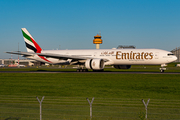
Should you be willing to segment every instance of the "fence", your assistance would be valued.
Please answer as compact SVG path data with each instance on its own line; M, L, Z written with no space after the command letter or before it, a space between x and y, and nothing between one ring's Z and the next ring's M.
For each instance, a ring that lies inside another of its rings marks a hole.
M142 99L138 99L104 98L99 98L95 97L92 106L92 120L137 120L141 120L145 118L145 112L146 114L145 108L142 102ZM85 97L63 97L45 96L45 97L42 103L42 120L90 120L90 107L88 102ZM40 112L39 103L35 96L5 96L0 96L0 120L25 120L30 119L39 120L40 116ZM148 120L175 120L180 119L180 100L171 100L155 99L151 99L147 107L148 111ZM37 97L41 100L42 96ZM89 97L90 102L93 99ZM144 99L146 103L148 99Z

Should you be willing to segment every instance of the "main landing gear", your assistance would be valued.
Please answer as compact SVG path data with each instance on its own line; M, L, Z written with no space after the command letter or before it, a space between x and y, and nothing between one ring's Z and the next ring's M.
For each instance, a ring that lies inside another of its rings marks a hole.
M76 71L79 72L88 72L88 68L87 70L84 65L78 65L78 67Z
M78 69L75 71L80 72L88 72L88 69Z
M84 66L78 66L77 70L75 71L80 72L88 72L88 69ZM95 70L93 68L93 72L103 72L104 70L105 69Z

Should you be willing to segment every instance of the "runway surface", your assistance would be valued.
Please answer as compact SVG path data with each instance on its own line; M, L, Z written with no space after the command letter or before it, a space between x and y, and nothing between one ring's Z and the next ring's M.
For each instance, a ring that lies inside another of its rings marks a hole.
M0 73L70 73L85 74L90 74L88 73L95 74L180 74L179 72L166 72L162 73L158 72L107 72L109 71L105 72L107 71L101 72L81 72L67 71L0 71Z

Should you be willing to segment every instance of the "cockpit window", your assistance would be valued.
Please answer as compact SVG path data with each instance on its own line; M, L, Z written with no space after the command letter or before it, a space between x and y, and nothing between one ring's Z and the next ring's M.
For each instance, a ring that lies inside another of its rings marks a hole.
M169 53L168 56L173 56L174 54L173 53Z

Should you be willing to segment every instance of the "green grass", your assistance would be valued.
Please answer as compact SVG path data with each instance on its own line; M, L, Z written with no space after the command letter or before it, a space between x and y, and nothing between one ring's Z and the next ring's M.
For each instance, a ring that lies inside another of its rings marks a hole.
M75 97L86 97L87 95L93 97L102 97L109 98L113 97L118 98L121 96L121 98L150 98L159 99L163 98L167 99L171 98L172 99L176 99L180 98L179 94L180 92L180 75L176 75L162 74L158 75L154 74L147 74L143 75L135 74L93 74L89 73L85 74L67 73L61 74L41 74L35 73L37 74L21 73L1 73L0 82L0 95L19 95L30 96L34 95L47 96L52 96Z
M109 120L124 119L128 120L135 119L140 119L144 114L144 107L140 99L145 99L146 102L149 97L151 99L148 108L149 116L148 114L149 119L180 119L179 112L180 114L180 75L178 74L172 75L174 74L110 74L102 73L104 74L96 73L94 74L90 72L88 73L42 73L0 73L0 119L14 118L27 119L39 119L39 104L36 98L37 95L41 99L42 96L46 96L43 102L43 119L57 119L68 120L72 119L79 120L84 120L89 119L89 105L86 99L87 97L91 99L95 97L93 104L93 120L102 120L106 119Z

